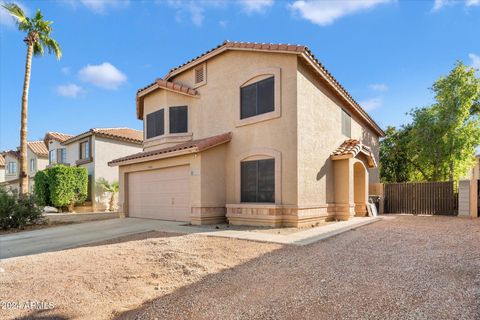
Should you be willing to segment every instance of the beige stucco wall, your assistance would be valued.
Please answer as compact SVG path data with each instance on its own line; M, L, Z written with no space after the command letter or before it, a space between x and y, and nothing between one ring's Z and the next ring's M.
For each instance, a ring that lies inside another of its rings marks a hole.
M0 167L0 183L4 181L5 181L5 169L4 167Z
M318 80L316 75L301 63L299 64L297 75L298 104L297 108L298 126L298 201L300 206L321 206L335 201L334 195L339 186L335 187L333 163L329 156L338 146L348 138L341 133L341 106L348 110L346 104L339 101L325 85ZM371 148L378 162L378 137L372 131L359 121L358 117L351 113L352 119L351 138L358 139ZM369 169L369 183L379 182L378 169Z
M112 160L142 151L142 146L138 144L134 144L115 140L102 138L95 136L92 139L92 154L94 155L93 170L93 187L95 191L94 201L96 210L102 210L108 208L108 203L111 196L96 186L96 181L100 178L104 178L110 182L119 181L119 172L117 167L112 167L108 166L108 162Z
M240 196L235 187L239 182L235 174L235 162L238 156L260 148L269 148L281 152L282 181L281 192L281 204L296 204L297 200L296 148L297 144L296 133L296 56L283 54L229 51L216 58L207 62L207 84L197 88L201 98L194 98L164 90L158 90L145 97L144 104L144 115L168 106L188 105L189 129L193 139L204 138L228 132L233 132L232 141L228 143L225 156L225 163L226 203L240 203ZM254 76L264 74L265 69L280 69L280 100L281 116L273 119L242 126L236 126L239 118L238 107L240 100L240 86ZM194 73L193 69L183 73L171 80L193 86ZM168 123L167 111L164 116Z

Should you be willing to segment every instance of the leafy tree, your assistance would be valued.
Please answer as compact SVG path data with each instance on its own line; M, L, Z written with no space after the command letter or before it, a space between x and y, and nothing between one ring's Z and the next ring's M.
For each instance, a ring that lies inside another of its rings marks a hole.
M97 185L104 191L110 193L109 210L109 211L113 211L114 209L114 198L116 193L118 193L119 189L119 183L116 181L110 183L104 178L100 178L98 179L97 180Z
M24 40L27 46L27 50L24 81L23 88L20 133L20 161L19 176L20 194L24 194L28 193L27 157L27 131L28 97L31 72L32 56L42 56L46 48L49 53L54 53L59 60L62 54L59 44L50 36L52 29L52 22L43 19L43 16L40 10L37 10L35 16L31 18L27 17L22 9L17 5L13 3L1 4L7 10L10 15L14 17L19 30L27 34Z
M434 92L436 101L432 106L414 109L409 113L412 117L412 123L402 127L398 130L393 129L387 130L387 135L381 142L381 157L385 156L381 161L381 171L382 179L387 182L410 181L432 181L457 180L466 175L469 169L474 165L476 148L480 145L480 79L475 76L475 70L457 61L454 69L446 77L442 77L433 84L432 91Z

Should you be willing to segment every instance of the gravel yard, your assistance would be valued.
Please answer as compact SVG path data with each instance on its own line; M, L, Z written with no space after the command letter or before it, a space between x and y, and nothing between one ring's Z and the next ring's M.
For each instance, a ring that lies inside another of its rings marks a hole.
M0 273L0 301L44 300L55 303L55 309L45 312L29 313L24 310L0 310L0 318L7 319L22 315L56 316L60 319L171 319L376 319L480 319L480 219L468 219L449 217L427 217L397 216L306 246L285 246L232 239L207 237L196 235L165 237L159 234L120 239L118 244L110 242L69 250L17 258L0 263L5 272Z
M468 219L452 217L428 217L398 216L393 219L384 220L305 247L286 247L250 261L238 267L208 276L200 281L147 303L139 309L121 314L118 319L339 319L480 319L480 219Z

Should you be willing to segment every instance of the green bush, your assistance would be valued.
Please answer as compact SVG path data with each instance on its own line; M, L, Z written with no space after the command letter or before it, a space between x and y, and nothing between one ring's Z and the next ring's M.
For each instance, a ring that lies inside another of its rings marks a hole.
M64 165L59 165L47 169L49 188L50 202L56 207L71 207L75 204L81 204L87 199L88 185L88 174L85 168L62 166Z
M52 206L52 204L50 198L49 185L48 170L43 170L38 172L37 172L34 178L34 194L38 205L43 206Z
M75 204L83 204L87 198L88 192L88 173L85 168L75 167L70 167L62 165L57 165L38 172L35 177L35 187L34 192L38 202L41 205L48 205L60 208L65 207L72 209Z
M34 197L29 195L19 196L9 194L4 190L0 188L0 228L4 229L15 228L23 228L27 225L33 223L38 223L42 221L42 211L35 205Z

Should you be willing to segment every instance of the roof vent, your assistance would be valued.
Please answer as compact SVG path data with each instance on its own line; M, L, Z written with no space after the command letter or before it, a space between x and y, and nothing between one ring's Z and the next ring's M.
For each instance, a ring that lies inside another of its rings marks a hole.
M195 68L195 84L198 84L204 82L205 78L204 66L206 66L203 64Z

